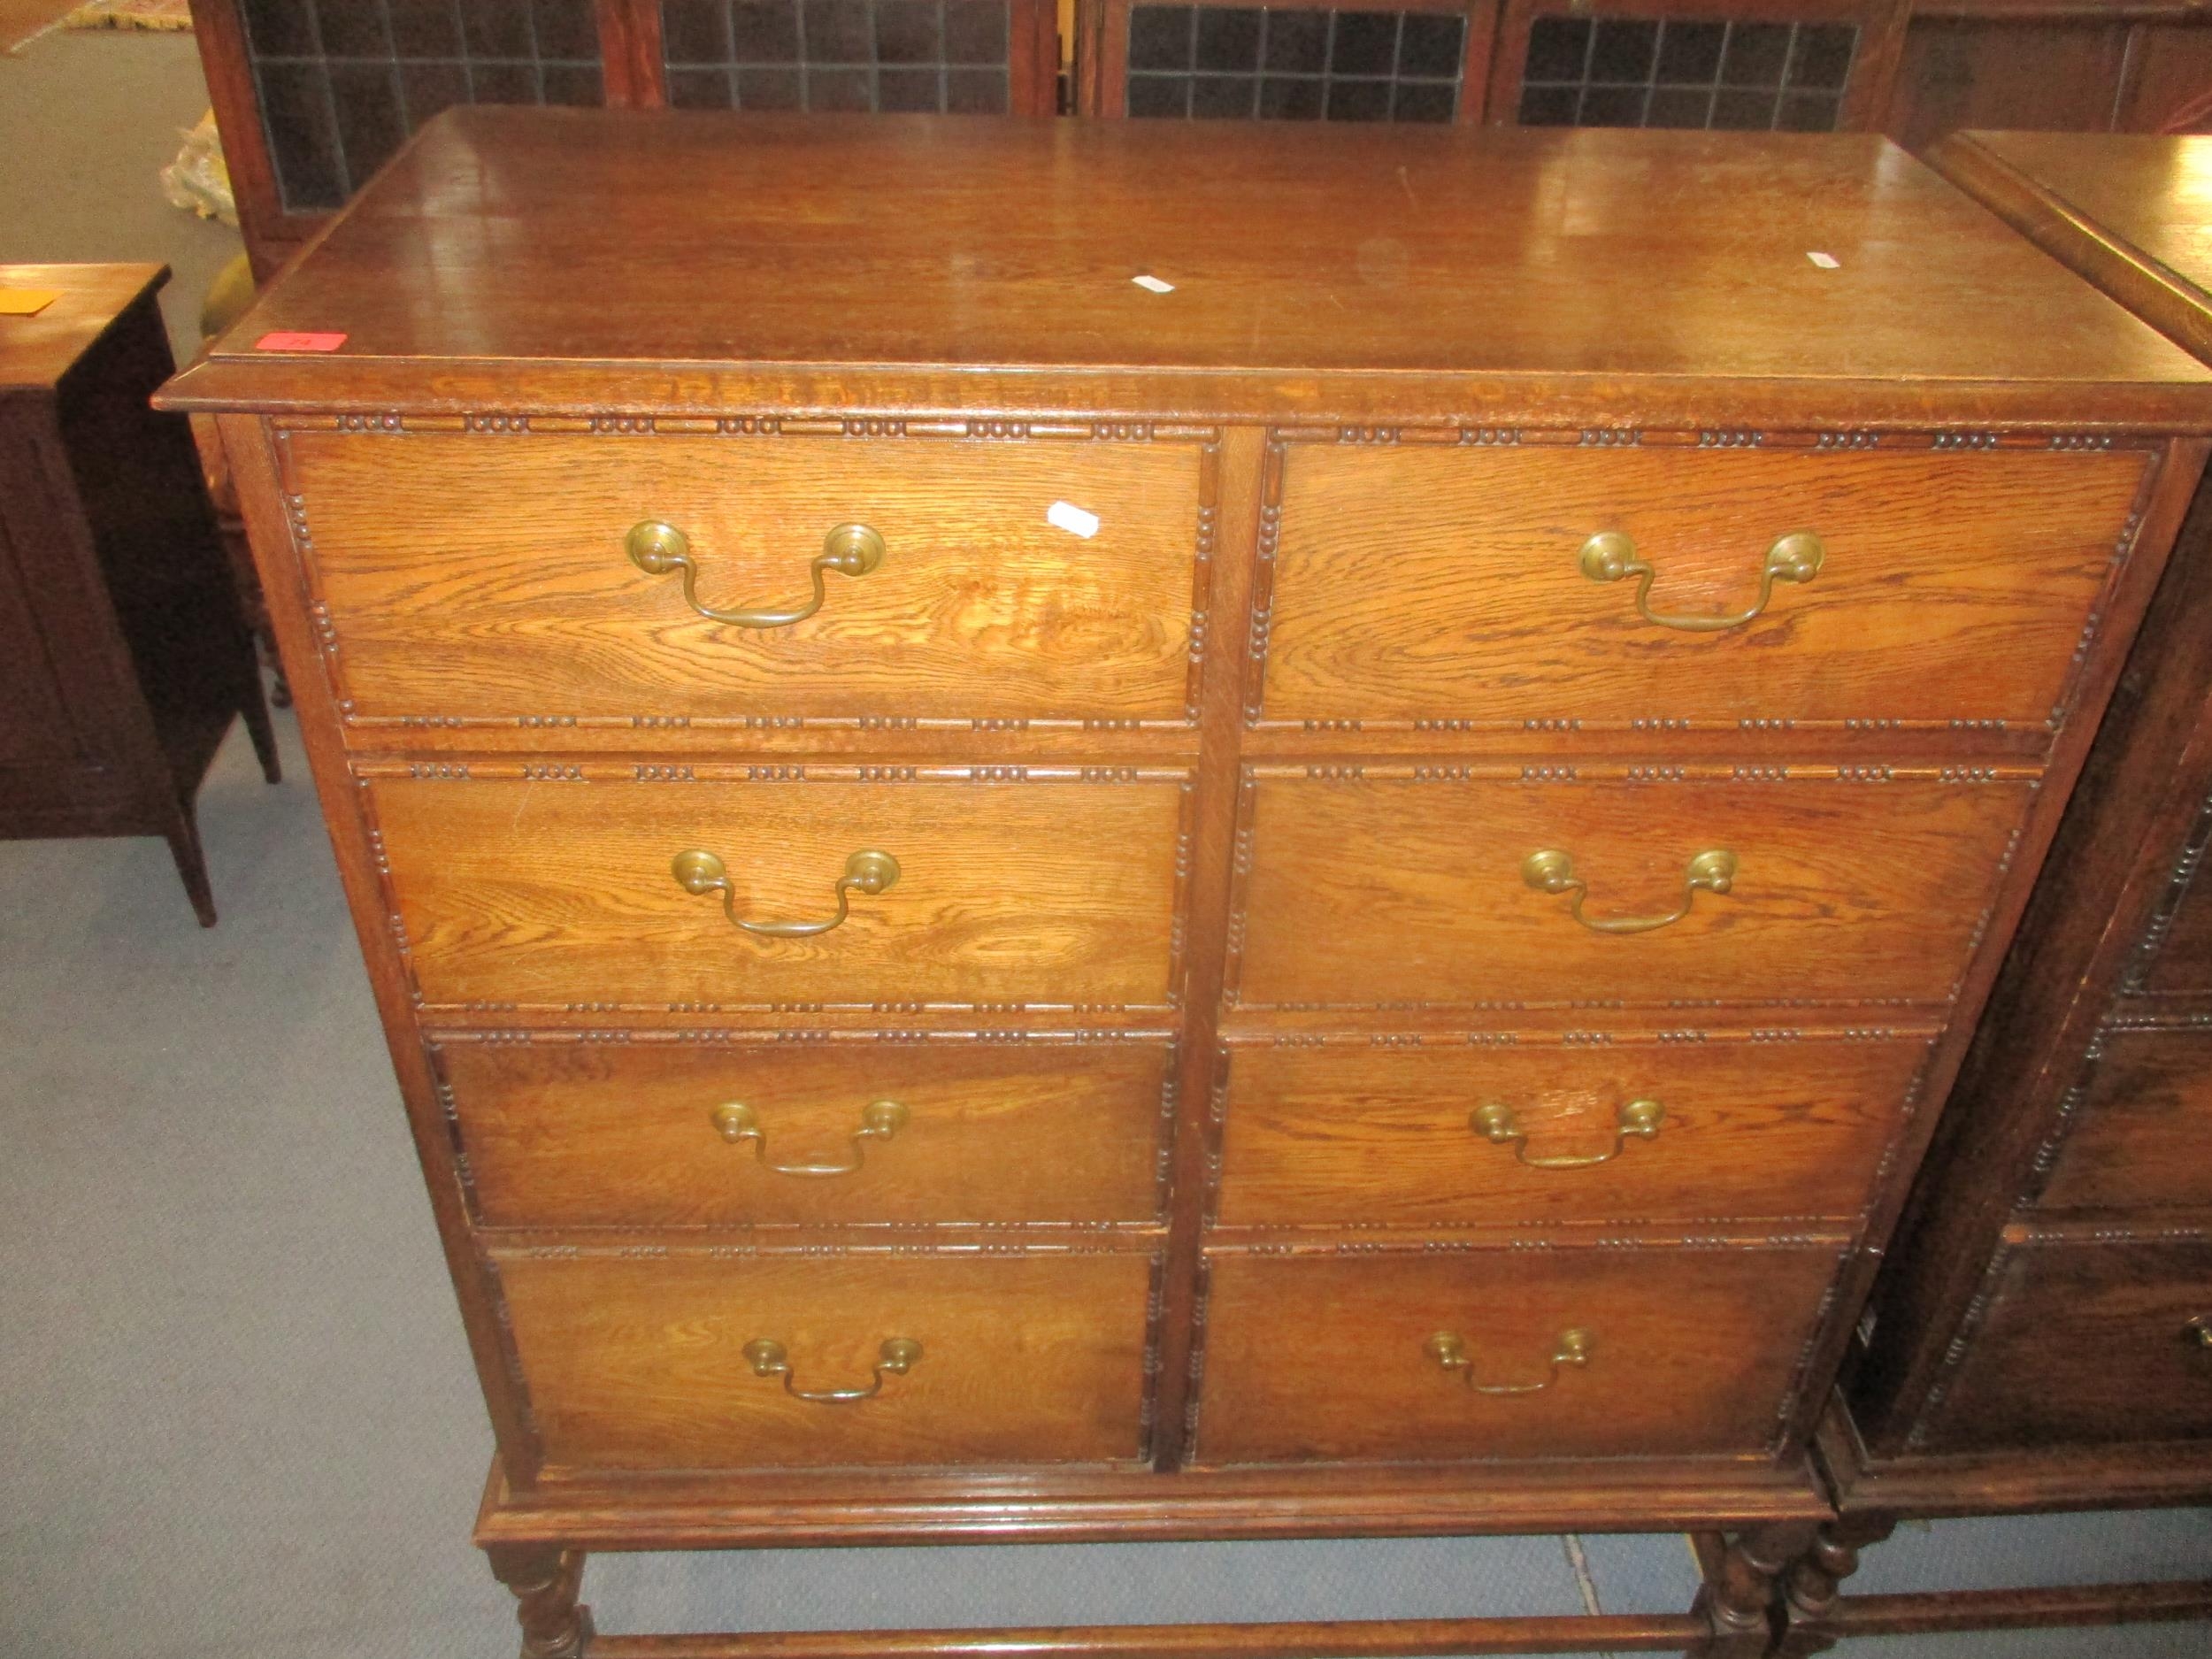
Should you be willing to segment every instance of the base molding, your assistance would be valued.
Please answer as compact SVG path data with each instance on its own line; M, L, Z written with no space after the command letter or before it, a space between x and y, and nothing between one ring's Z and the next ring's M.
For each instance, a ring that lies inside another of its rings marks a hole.
M1686 1461L1216 1471L870 1471L774 1472L549 1481L518 1491L495 1459L474 1532L479 1547L530 1544L610 1551L838 1546L1475 1535L1583 1531L1734 1531L1779 1522L1816 1523L1832 1513L1809 1458L1777 1465Z
M1867 1448L1840 1395L1832 1398L1816 1431L1813 1449L1827 1493L1840 1513L1932 1518L2212 1504L2212 1442L2168 1442L2010 1451L1882 1455Z
M516 1492L495 1457L474 1536L518 1600L526 1659L1394 1659L1397 1656L1676 1651L1694 1659L1762 1659L1770 1651L1780 1573L1831 1517L1809 1459L1778 1467L1658 1463L1177 1471L1165 1476L1114 1471L700 1475L606 1483L554 1482ZM597 1632L580 1599L587 1552L793 1547L1532 1533L1561 1531L1681 1531L1694 1533L1706 1579L1691 1608L1678 1614L1542 1616L1009 1628L626 1635Z

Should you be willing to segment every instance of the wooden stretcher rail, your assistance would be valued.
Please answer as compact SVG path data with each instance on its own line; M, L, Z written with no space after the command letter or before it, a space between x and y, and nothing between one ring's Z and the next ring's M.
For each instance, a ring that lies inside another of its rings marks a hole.
M1831 1621L1838 1632L1851 1636L1932 1633L1979 1630L2212 1619L2212 1580L2170 1581L1847 1596L1839 1603Z
M1711 1632L1706 1620L1688 1614L1595 1616L1579 1615L1327 1622L1286 1622L977 1629L598 1636L588 1644L590 1659L1379 1659L1383 1655L1527 1655L1594 1651L1679 1651L1702 1642Z

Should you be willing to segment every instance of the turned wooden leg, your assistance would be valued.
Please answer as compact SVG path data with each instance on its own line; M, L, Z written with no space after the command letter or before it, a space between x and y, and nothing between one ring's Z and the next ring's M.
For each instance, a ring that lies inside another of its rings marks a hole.
M588 1609L577 1604L586 1554L550 1545L489 1545L486 1551L492 1571L518 1600L517 1617L522 1630L521 1659L584 1659L593 1633Z
M1846 1516L1822 1526L1803 1555L1791 1563L1784 1578L1783 1629L1777 1654L1794 1659L1827 1651L1840 1637L1834 1617L1842 1582L1857 1569L1859 1549L1887 1538L1895 1526L1895 1517L1874 1515Z
M1779 1576L1810 1546L1816 1529L1815 1523L1789 1522L1758 1527L1728 1540L1708 1559L1708 1571L1692 1610L1707 1620L1712 1633L1688 1652L1688 1659L1765 1659L1779 1633L1776 1604Z

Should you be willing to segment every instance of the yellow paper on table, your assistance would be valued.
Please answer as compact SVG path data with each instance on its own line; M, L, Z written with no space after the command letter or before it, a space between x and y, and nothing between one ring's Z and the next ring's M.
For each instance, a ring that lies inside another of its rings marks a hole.
M29 316L36 314L62 296L58 290L0 288L0 316L12 315Z

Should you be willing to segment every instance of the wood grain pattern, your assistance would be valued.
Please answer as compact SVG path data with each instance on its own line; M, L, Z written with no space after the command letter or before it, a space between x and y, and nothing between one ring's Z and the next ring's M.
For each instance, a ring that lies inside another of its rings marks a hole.
M479 1212L486 1225L535 1227L920 1223L1150 1223L1160 1217L1164 1090L1172 1050L1159 1043L712 1044L442 1041L436 1060L455 1106ZM713 1107L740 1100L756 1111L771 1164L859 1165L849 1176L802 1177L773 1173L750 1143L727 1144L710 1118ZM854 1144L865 1107L879 1099L895 1099L910 1115L890 1139Z
M1777 781L1704 777L1663 782L1580 768L1575 780L1482 776L1484 769L1436 767L1324 780L1260 770L1248 811L1250 868L1239 997L1251 1004L1543 1003L1905 1000L1939 1003L1951 995L2032 796L2032 781L1855 780L1807 767ZM1577 924L1566 897L1530 889L1520 874L1524 857L1546 848L1567 851L1591 891L1586 912L1596 920L1666 914L1682 903L1687 861L1709 848L1734 850L1740 863L1731 893L1696 893L1683 919L1647 933L1605 936Z
M2033 1238L2015 1227L1992 1270L1981 1328L1916 1446L1932 1452L2200 1439L2212 1434L2212 1348L2193 1336L2189 1322L2212 1317L2212 1244L2200 1236L2168 1240L2101 1241Z
M1112 1462L1141 1457L1148 1260L1144 1255L861 1256L847 1259L672 1255L651 1260L581 1255L503 1257L499 1267L549 1463L563 1469L626 1469ZM766 1336L787 1346L797 1387L819 1390L866 1386L882 1340L896 1335L921 1342L922 1359L870 1401L826 1405L793 1398L778 1379L757 1377L741 1354L747 1342Z
M1598 1248L1479 1251L1459 1256L1271 1256L1216 1254L1209 1258L1208 1341L1196 1455L1205 1463L1335 1459L1472 1459L1755 1455L1770 1448L1799 1348L1837 1260L1833 1247L1657 1251ZM1480 1383L1509 1386L1540 1381L1562 1332L1573 1326L1591 1333L1591 1358L1542 1392L1501 1398L1478 1395L1426 1356L1423 1344L1440 1328L1463 1333Z
M514 719L526 716L1055 718L1185 722L1188 700L1202 451L1197 444L832 438L335 434L300 431L287 437L291 486L306 498L316 582L334 628L342 682L357 717ZM887 549L881 568L860 579L830 573L818 612L789 626L755 631L703 620L685 603L679 578L641 572L624 553L625 534L647 518L670 522L688 536L702 603L721 609L797 606L810 597L809 565L833 526L862 522L880 533ZM1100 531L1086 541L1046 521L1058 500L1097 514Z
M2196 1029L2112 1031L2104 1035L2080 1085L2081 1098L2039 1198L2044 1207L2128 1210L2212 1205L2212 1163L2204 1153L2212 1138L2212 1033Z
M470 108L441 115L366 188L323 242L168 394L179 406L701 415L810 411L960 411L1390 424L1480 410L1482 426L1955 426L2022 421L2156 431L2173 422L2212 425L2212 375L1873 136L1387 127L1297 123L1071 122ZM320 359L254 351L253 342L277 329L347 330L347 348ZM1141 273L1178 284L1166 296L1132 285Z
M1862 1209L1927 1048L1924 1041L1667 1040L1612 1033L1602 1044L1404 1048L1240 1047L1230 1052L1217 1217L1222 1226L1310 1226L1330 1223L1415 1228L1613 1219L1853 1218ZM1531 1159L1615 1156L1581 1168L1537 1168L1470 1126L1472 1110L1492 1101L1509 1105ZM1617 1140L1619 1108L1642 1098L1659 1102L1666 1114L1654 1137Z
M1182 789L1179 773L1124 782L547 781L379 778L367 787L417 980L428 1004L503 1003L565 1010L593 1005L751 1007L787 1004L1024 1003L1164 1005L1168 1002ZM669 873L674 855L698 847L726 861L741 918L778 921L822 919L833 912L833 886L855 850L883 849L901 863L898 884L880 895L853 897L848 921L817 938L757 939L732 926L718 897L687 894Z
M1264 718L1606 721L1791 719L2047 722L2061 695L2151 458L2147 452L1984 454L1337 446L1300 442L1286 447L1263 689ZM1763 616L1726 633L1684 633L1651 625L1635 611L1635 580L1594 583L1578 569L1578 549L1599 531L1625 532L1658 573L1648 603L1660 615L1734 616L1756 603L1766 549L1779 536L1809 529L1822 536L1827 557L1809 583L1778 583Z

